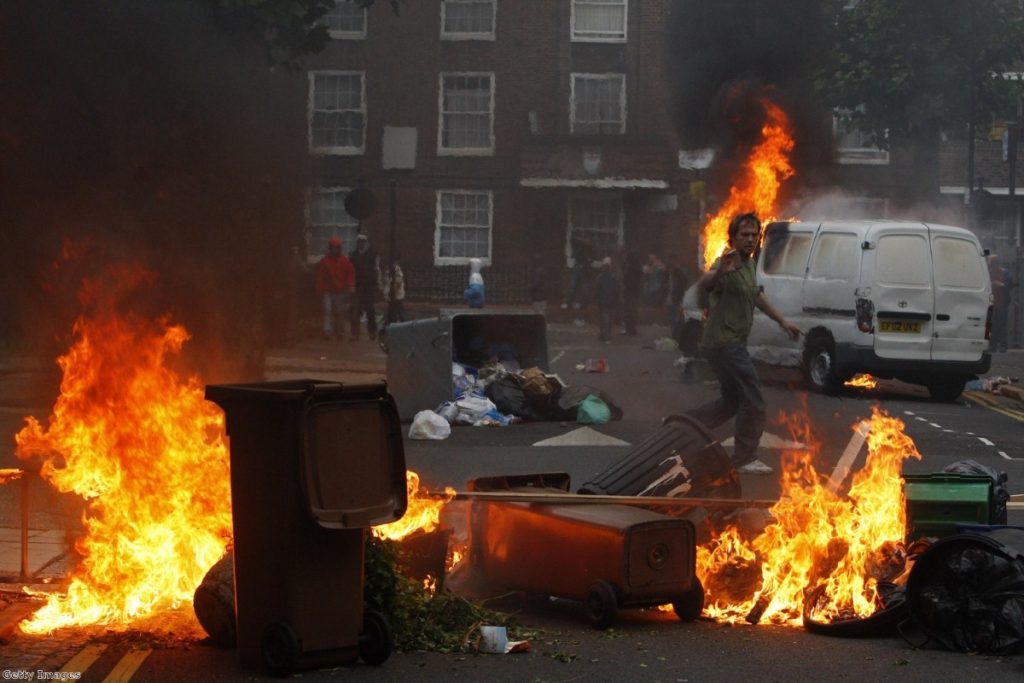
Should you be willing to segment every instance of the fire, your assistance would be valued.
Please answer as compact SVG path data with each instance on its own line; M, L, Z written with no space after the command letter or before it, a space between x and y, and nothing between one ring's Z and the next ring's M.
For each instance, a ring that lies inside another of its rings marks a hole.
M776 200L782 182L794 174L788 156L794 146L789 119L783 110L767 99L761 99L767 118L761 130L761 140L753 149L742 170L742 176L731 186L728 198L706 225L703 232L703 267L707 268L725 249L728 239L728 224L734 215L753 210L765 221L776 214Z
M183 378L167 365L190 337L184 327L117 312L117 301L153 277L144 270L124 268L108 281L86 281L82 296L92 313L79 317L74 328L76 342L58 361L63 373L60 393L45 427L32 416L16 437L16 456L41 461L40 475L61 492L78 494L87 501L83 522L85 533L74 546L81 560L72 572L66 593L47 594L47 603L20 626L27 633L41 633L68 626L102 625L118 630L128 627L202 633L191 610L177 609L188 605L208 569L223 555L231 535L229 466L222 412L203 398L203 386L196 377ZM151 627L140 621L154 617Z
M844 383L844 386L854 388L860 388L871 389L876 387L878 383L870 374L859 374Z
M868 455L864 469L856 473L845 498L829 490L827 478L817 473L811 461L818 447L805 425L798 438L808 445L808 452L786 452L783 465L782 496L770 512L774 521L758 536L749 540L735 527L729 527L718 537L698 550L698 573L706 589L706 614L721 621L764 620L780 624L800 625L806 592L824 584L825 596L817 601L813 617L818 621L828 621L838 617L869 616L879 609L878 582L890 575L892 557L905 537L905 519L900 475L903 459L921 457L912 441L903 431L904 423L874 407L868 439Z
M4 484L8 482L17 480L21 478L24 472L22 470L15 468L0 468L0 484Z
M406 512L401 519L391 523L377 526L373 528L373 532L376 536L393 540L400 540L415 532L429 533L440 527L440 514L445 505L457 494L452 487L445 487L445 497L437 499L420 494L420 477L415 471L407 470L407 483L408 505Z

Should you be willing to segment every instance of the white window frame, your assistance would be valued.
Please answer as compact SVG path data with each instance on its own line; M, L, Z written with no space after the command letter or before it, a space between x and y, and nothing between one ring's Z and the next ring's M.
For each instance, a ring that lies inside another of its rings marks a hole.
M864 134L846 128L842 120L845 112L840 110L833 112L833 133L835 141L838 163L842 165L886 165L890 164L889 151L864 143L857 146L843 146L844 136L863 136Z
M312 154L325 155L359 155L365 153L365 144L367 123L366 98L366 79L364 71L318 70L308 72L309 80L307 111L307 132L309 149ZM360 141L358 146L315 146L314 141L314 109L316 82L317 76L329 76L332 75L359 76L360 85L360 107L356 109L339 111L357 111L362 114L363 122Z
M321 18L320 22L327 28L329 36L333 39L344 40L362 40L366 38L367 34L367 9L364 7L357 7L362 15L362 25L360 31L341 30L331 29L327 24L327 17L335 10L331 10ZM355 0L335 0L335 9L344 3L355 6Z
M589 238L591 234L599 231L593 227L579 226L574 225L573 204L578 201L616 201L618 208L616 219L617 226L613 227L614 233L614 245L617 250L624 245L625 210L623 194L619 192L598 191L587 193L570 193L566 200L566 215L567 219L565 245L566 264L568 268L572 266L571 241L575 234L581 232ZM595 253L591 255L597 259L602 258L605 254Z
M440 72L439 77L437 150L439 155L446 156L493 156L495 149L494 123L496 79L494 72ZM485 77L489 79L490 84L488 116L488 139L489 143L487 147L444 147L445 118L446 114L469 113L475 112L446 112L444 108L445 94L445 79L458 77Z
M326 240L335 235L343 239L343 249L346 253L355 247L355 240L359 227L359 221L348 214L344 207L344 201L352 188L341 186L323 186L307 189L305 206L307 259L308 263L317 263L326 252ZM318 198L328 193L336 195L340 201L340 207L349 220L341 222L315 222L312 209L314 201ZM324 231L331 233L325 236L322 245L314 243L316 238L315 231L322 226L334 226L336 229Z
M571 42L589 42L622 43L626 42L628 38L628 0L571 0ZM622 16L622 31L613 33L592 31L577 28L577 13L585 7L596 7L598 6L621 6Z
M619 105L620 117L618 134L625 134L627 119L626 96L626 75L622 73L581 73L575 72L570 74L570 104L569 108L570 124L570 133L579 134L604 135L616 133L594 132L585 132L581 133L576 129L583 123L590 125L595 122L577 122L577 79L594 80L620 80ZM606 123L615 123L612 121L607 122L596 122L600 125Z
M440 35L442 40L479 40L492 41L496 40L497 0L441 0L441 10ZM491 5L491 26L490 31L445 31L448 8L460 5L472 5L475 4Z
M484 266L490 265L493 248L493 233L494 199L493 190L438 189L436 193L436 208L433 256L435 265L461 265L468 264L470 258L479 258ZM488 196L488 208L487 225L467 226L457 226L453 224L448 227L473 227L487 230L487 255L461 256L441 256L442 235L444 230L442 200L445 195Z

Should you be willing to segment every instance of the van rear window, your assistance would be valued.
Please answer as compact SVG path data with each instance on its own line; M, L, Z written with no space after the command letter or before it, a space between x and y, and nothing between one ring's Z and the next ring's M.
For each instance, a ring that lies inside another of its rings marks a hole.
M963 239L944 236L936 236L933 241L933 256L935 264L935 282L937 286L971 289L982 289L987 274L977 247L972 241Z
M859 254L856 235L847 233L823 233L819 236L816 249L812 261L810 271L810 277L828 279L847 279L856 277L859 269Z
M791 233L779 230L768 232L762 258L765 259L764 273L774 275L785 275L803 277L805 270L812 237L809 233Z
M910 285L931 286L929 263L928 244L922 235L885 235L880 238L878 244L878 254L876 259L877 279L880 283L895 285Z

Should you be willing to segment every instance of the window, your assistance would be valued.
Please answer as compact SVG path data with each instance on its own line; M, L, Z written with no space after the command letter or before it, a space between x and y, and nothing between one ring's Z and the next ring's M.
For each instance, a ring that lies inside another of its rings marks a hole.
M839 164L870 164L883 165L889 163L889 154L887 150L880 149L869 142L869 136L865 133L854 129L852 123L848 120L849 112L843 111L838 111L833 114L833 131L836 143Z
M805 233L789 233L787 229L777 228L768 231L762 257L765 263L764 272L771 275L781 275L802 277L805 273L808 256L812 240L812 235Z
M307 251L310 262L317 262L327 251L327 241L335 235L343 240L343 251L346 253L355 247L355 241L359 222L347 213L344 206L344 201L349 192L349 188L332 187L330 188L317 188L309 193L307 199Z
M335 6L324 15L320 21L326 27L331 38L338 39L362 39L366 37L366 9L360 6L353 0L335 0Z
M494 91L494 75L489 73L442 73L440 77L440 113L438 151L442 154L492 154L494 149L493 126Z
M977 247L972 241L942 236L936 236L933 241L933 250L935 266L934 274L936 288L959 288L977 290L983 289L987 273Z
M616 254L623 241L623 231L624 217L622 197L618 194L602 193L581 195L570 196L568 208L568 233L566 245L567 261L570 254L570 242L575 239L584 239L592 246L593 258L599 259Z
M859 270L859 252L856 235L847 233L821 233L817 240L817 245L813 259L810 266L809 277L825 279L847 279L855 277Z
M364 152L365 136L365 88L363 72L316 71L309 73L310 85L308 118L309 124L308 134L310 149L313 153L330 154L360 154Z
M627 0L573 0L571 21L572 31L572 40L577 41L608 42L626 42L627 14Z
M495 40L495 22L496 0L444 0L441 4L442 19L441 24L441 38L449 40Z
M570 100L570 128L572 133L583 134L613 133L625 133L625 74L572 74L572 89Z
M888 285L930 286L931 277L927 242L922 236L910 235L885 235L878 240L878 253L876 259L877 282Z
M441 264L451 264L464 263L474 257L482 259L485 265L489 264L491 255L492 195L491 191L475 191L449 190L437 192L437 207L435 239L435 262Z

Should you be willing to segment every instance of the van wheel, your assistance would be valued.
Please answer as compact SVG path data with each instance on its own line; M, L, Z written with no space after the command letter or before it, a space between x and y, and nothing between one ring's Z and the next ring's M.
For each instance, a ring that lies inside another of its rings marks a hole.
M806 378L810 388L821 393L832 394L836 392L841 384L835 369L834 354L834 345L829 337L819 335L808 340L804 355L804 366Z
M962 378L945 378L940 380L934 380L926 385L930 395L934 400L942 402L951 402L955 400L962 394L966 381Z

